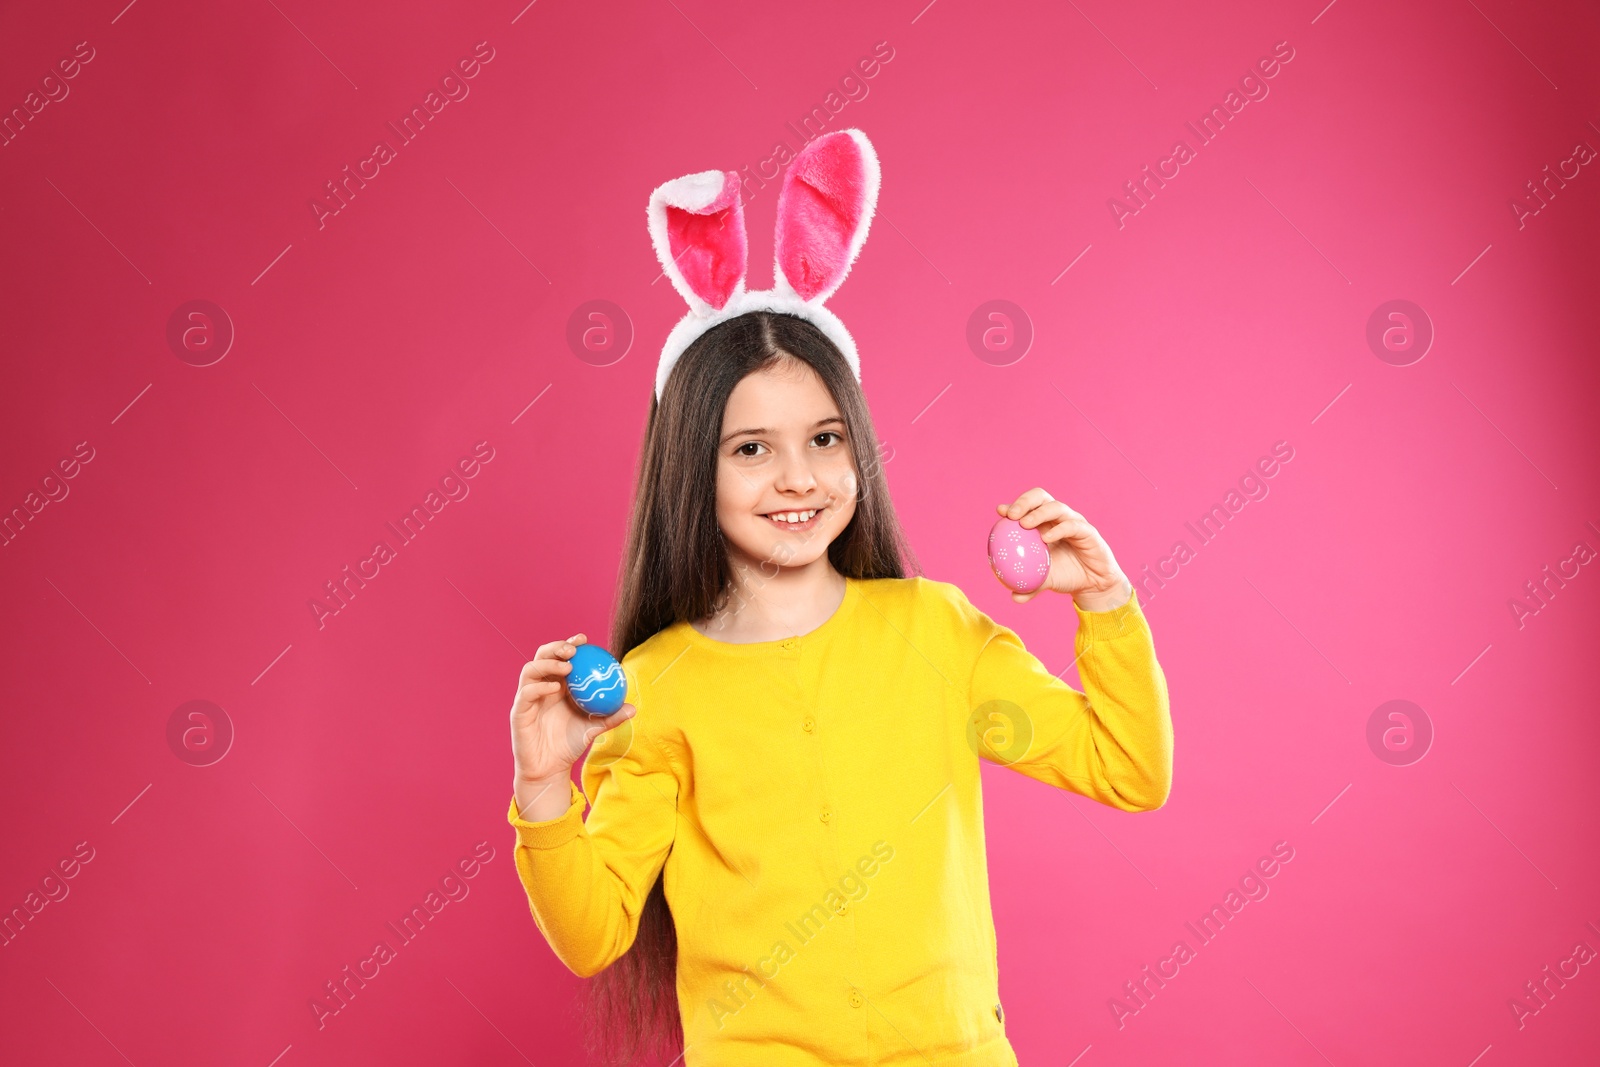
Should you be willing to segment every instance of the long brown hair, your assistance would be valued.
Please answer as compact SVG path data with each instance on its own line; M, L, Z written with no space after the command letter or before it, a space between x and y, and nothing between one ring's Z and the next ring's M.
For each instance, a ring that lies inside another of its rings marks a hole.
M640 456L627 545L621 568L609 646L617 658L676 622L705 619L722 607L733 588L733 574L716 514L718 447L726 404L735 386L747 375L785 358L802 361L818 374L839 408L857 474L855 513L845 529L828 547L828 557L838 573L851 578L902 578L921 569L900 528L888 494L877 438L861 387L840 351L816 326L797 316L757 310L728 320L703 333L683 352L670 374L658 403L653 396ZM661 1055L663 1064L682 1054L683 1036L676 992L677 937L659 876L647 897L634 943L620 958L586 982L585 1016L589 1054L610 1065L633 1065L639 1055Z

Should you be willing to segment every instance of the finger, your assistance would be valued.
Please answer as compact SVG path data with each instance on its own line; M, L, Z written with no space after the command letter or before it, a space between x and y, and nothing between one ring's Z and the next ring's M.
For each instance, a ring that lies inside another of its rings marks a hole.
M1047 500L1052 499L1049 493L1039 487L1034 487L1019 495L1013 503L1007 506L1004 513L1008 518L1019 519L1030 510Z
M632 705L625 704L617 711L601 719L596 720L594 724L586 728L584 735L584 744L588 745L596 737L621 724L635 713Z
M1012 599L1018 603L1025 603L1032 599L1037 594L1037 590L1026 593L1022 593L1012 592Z
M1078 544L1084 544L1092 541L1098 537L1098 532L1091 524L1079 517L1074 518L1064 518L1048 531L1041 534L1041 539L1048 544L1060 540L1068 540Z
M558 681L526 681L517 691L517 700L512 707L512 712L521 712L531 706L541 697L551 696L562 691L562 683Z
M530 681L542 676L544 665L548 658L542 655L543 650L541 646L540 654L536 654L536 658L525 663L520 673L517 685L519 689Z
M565 678L573 669L570 661L566 659L547 658L533 661L524 673L522 680L523 685Z
M636 714L636 709L632 704L624 703L618 710L602 720L604 730L608 730L620 725Z
M1072 516L1071 509L1059 501L1051 500L1046 500L1026 512L1018 521L1021 526L1031 529L1039 526L1044 523L1053 521Z
M542 644L536 650L534 660L557 658L569 658L575 649L576 645L582 643L584 635L580 634L571 639L564 641L553 641Z
M522 673L522 681L548 675L552 669L551 664L567 664L576 652L576 646L568 642L556 641L539 646L534 658L525 664Z
M1035 512L1043 510L1050 512L1052 518L1086 521L1083 515L1064 502L1048 498L1033 510ZM1025 526L1030 526L1027 515L1018 521Z
M526 683L519 688L514 708L526 708L542 699L560 691L563 682L557 680L534 680Z

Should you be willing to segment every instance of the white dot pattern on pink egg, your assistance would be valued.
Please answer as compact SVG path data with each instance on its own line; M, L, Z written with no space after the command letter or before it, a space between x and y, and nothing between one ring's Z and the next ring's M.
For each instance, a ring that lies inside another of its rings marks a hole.
M990 534L988 547L992 566L1003 583L1017 592L1028 592L1041 586L1049 571L1048 550L1037 533L1013 524L1006 528L1004 520Z

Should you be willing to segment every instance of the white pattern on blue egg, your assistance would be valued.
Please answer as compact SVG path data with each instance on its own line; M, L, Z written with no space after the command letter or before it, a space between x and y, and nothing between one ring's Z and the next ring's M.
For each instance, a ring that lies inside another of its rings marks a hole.
M580 645L572 659L573 671L567 676L567 685L575 703L589 715L608 715L622 705L626 692L626 676L618 662L604 650L592 645Z

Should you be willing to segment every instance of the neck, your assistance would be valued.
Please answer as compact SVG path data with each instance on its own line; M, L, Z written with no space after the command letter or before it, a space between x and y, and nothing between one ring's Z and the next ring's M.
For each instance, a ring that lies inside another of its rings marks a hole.
M694 624L698 631L720 640L742 643L776 640L809 632L829 619L843 601L845 580L825 554L810 563L795 567L780 567L770 561L763 567L747 561L732 560L734 577L725 605L711 616Z

